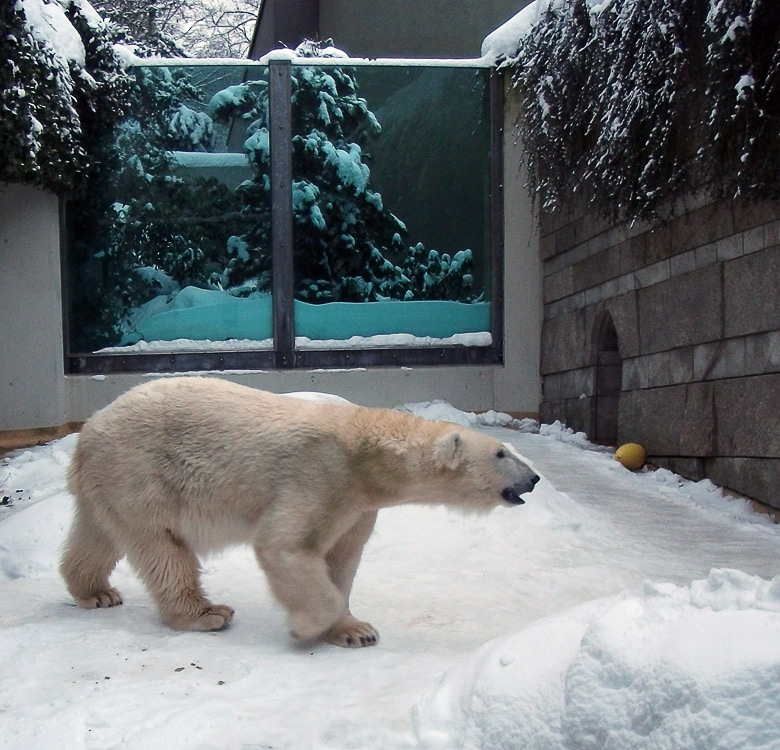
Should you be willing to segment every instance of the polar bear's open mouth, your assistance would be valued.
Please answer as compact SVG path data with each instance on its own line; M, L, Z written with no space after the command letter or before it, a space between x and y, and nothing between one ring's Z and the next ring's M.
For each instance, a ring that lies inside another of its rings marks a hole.
M539 480L539 476L534 473L529 477L527 481L515 484L502 490L501 495L504 501L514 505L520 505L525 503L521 495L532 491Z
M514 488L505 488L501 493L502 498L507 502L516 505L520 505L526 503Z

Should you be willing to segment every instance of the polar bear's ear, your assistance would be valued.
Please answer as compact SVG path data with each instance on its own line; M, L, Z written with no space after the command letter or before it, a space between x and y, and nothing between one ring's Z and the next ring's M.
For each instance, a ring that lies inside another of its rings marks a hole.
M456 469L461 462L463 457L463 444L461 436L457 431L451 431L441 436L435 441L433 454L436 465L442 468L449 469Z

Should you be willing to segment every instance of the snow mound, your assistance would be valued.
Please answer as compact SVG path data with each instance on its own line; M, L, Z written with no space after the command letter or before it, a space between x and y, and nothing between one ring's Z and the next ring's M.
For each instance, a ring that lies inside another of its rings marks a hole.
M780 725L780 576L769 581L734 570L712 569L708 578L685 586L646 583L643 592L593 601L534 622L518 634L486 644L467 662L446 673L432 693L414 707L415 730L422 747L445 750L474 747L573 750L618 747L622 750L727 750L777 749Z
M430 402L408 403L396 408L397 410L410 413L432 421L442 421L451 422L468 428L483 427L504 427L522 432L533 433L539 432L539 424L533 419L517 419L506 413L489 410L483 413L465 412L460 410L443 400L435 400Z

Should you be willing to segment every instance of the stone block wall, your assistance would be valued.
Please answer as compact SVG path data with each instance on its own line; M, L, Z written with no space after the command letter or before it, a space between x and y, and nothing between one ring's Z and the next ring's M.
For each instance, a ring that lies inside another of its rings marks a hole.
M606 325L616 332L622 384L617 405L617 434L608 435L606 442L639 442L645 446L652 462L695 479L705 478L780 509L780 203L710 202L692 200L670 212L666 221L612 225L597 218L592 210L574 202L565 211L541 217L544 314L541 361L544 391L540 417L545 421L560 420L600 441L600 426L610 421L597 417L608 401L599 394L602 335Z

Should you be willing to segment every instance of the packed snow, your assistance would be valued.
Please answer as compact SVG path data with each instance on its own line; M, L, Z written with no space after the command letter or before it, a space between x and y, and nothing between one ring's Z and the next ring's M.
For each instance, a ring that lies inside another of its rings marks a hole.
M8 455L0 464L0 745L5 748L232 747L310 749L502 748L703 750L780 749L780 529L739 501L726 499L712 484L686 482L668 472L627 472L604 450L560 424L541 426L502 414L475 415L436 402L399 407L426 417L460 422L498 437L531 462L543 478L523 507L501 508L484 517L461 517L442 508L408 506L383 511L358 573L352 599L354 612L376 624L382 636L378 646L353 652L326 645L295 646L249 549L237 548L203 562L206 589L237 609L230 629L212 634L174 632L161 624L147 593L124 561L113 574L126 605L111 610L87 611L74 607L57 572L58 555L73 507L63 478L77 436Z

